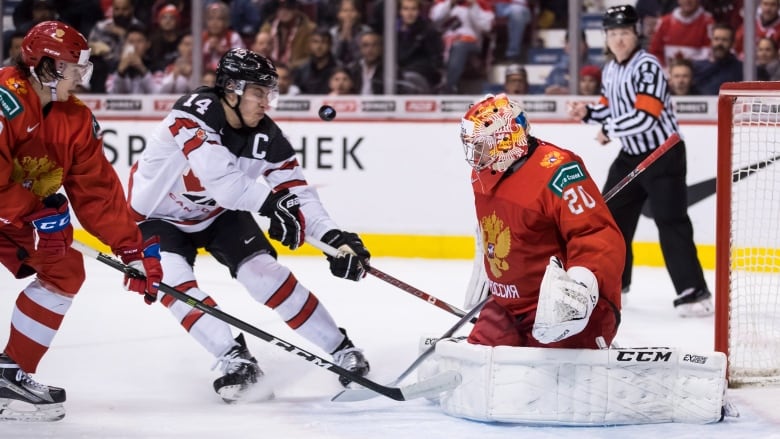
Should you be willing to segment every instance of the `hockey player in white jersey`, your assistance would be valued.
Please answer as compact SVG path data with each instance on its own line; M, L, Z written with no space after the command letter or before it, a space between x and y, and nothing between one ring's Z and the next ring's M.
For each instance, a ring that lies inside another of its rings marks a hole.
M244 49L230 49L218 64L215 88L202 87L178 99L172 110L152 134L144 152L131 171L128 200L144 236L159 235L165 283L212 306L217 306L209 294L199 288L193 269L197 249L204 248L229 270L257 301L275 310L293 330L333 356L338 365L362 376L369 372L369 363L312 292L299 283L289 269L278 262L275 251L254 218L256 212L270 218L269 235L291 249L299 247L308 235L342 250L343 257L327 257L334 276L357 281L364 277L370 254L357 234L341 230L324 209L314 188L308 186L292 147L278 126L266 113L277 96L277 72L272 62L260 55ZM224 375L214 381L214 390L227 402L272 395L249 391L263 375L255 358L249 353L242 333L234 339L229 325L169 296L163 296L161 301L200 344L216 357ZM340 378L345 387L349 380Z

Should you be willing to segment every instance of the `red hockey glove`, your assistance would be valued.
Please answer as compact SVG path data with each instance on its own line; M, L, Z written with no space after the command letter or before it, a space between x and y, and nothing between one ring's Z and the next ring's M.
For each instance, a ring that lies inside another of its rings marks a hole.
M125 274L124 283L126 289L144 295L144 300L147 304L151 304L156 301L160 282L163 274L160 262L160 249L158 236L154 236L144 242L142 247L124 248L119 251L118 255L124 263L134 270L135 274L130 272Z
M284 189L276 192L272 192L264 202L259 211L260 214L270 218L270 224L268 233L271 238L280 242L292 250L294 250L304 243L305 236L305 220L303 214L300 210L300 202L298 198L295 194L290 193L288 189Z
M73 239L73 228L71 224L67 198L63 194L57 193L47 197L43 200L44 208L32 214L26 216L22 218L23 221L32 223L38 237L36 246L36 250L60 256L65 254L67 249L71 246Z

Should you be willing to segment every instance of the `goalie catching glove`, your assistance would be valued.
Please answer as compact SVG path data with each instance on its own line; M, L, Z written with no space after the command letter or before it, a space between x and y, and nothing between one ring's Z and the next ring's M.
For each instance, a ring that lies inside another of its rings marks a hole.
M598 284L594 274L588 268L576 266L565 272L559 258L552 256L545 272L540 288L537 310L532 332L533 337L540 342L546 344L556 342L582 332L587 325L593 310L599 298Z
M281 242L285 246L293 250L297 249L304 241L305 237L305 222L304 217L300 209L300 201L296 195L292 193L287 189L282 190L270 193L259 210L260 214L269 218L270 222L268 233L271 238Z
M155 236L145 241L140 247L130 247L121 249L117 254L125 264L143 274L144 278L134 276L130 273L125 273L124 284L126 289L144 295L144 300L147 304L151 304L156 301L159 285L162 279L163 272L160 262L160 251L159 238Z
M331 272L334 276L351 280L357 281L365 277L369 264L370 254L357 234L333 229L324 234L321 241L339 250L339 255L335 257L325 254L330 266Z

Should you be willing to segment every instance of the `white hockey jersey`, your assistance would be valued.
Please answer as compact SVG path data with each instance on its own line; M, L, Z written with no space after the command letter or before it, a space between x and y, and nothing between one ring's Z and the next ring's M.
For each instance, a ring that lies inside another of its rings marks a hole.
M213 89L201 88L190 94L182 96L175 104L172 110L149 137L149 141L139 161L133 166L130 176L128 202L138 221L154 218L169 221L188 233L205 229L220 214L226 210L257 212L272 190L288 189L299 197L307 234L319 240L324 233L337 227L322 205L314 187L308 186L291 145L276 123L267 114L255 128L234 129L227 122L224 107Z

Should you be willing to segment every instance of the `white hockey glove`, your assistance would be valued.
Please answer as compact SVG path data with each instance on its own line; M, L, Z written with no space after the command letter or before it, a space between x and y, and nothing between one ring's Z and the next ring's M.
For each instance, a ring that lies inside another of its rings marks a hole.
M466 310L470 310L484 299L489 293L489 286L484 266L484 256L482 248L481 231L477 227L476 242L476 246L471 277L465 293L464 302L464 306Z
M599 297L598 284L594 274L587 268L576 266L564 272L561 262L553 255L546 270L541 284L536 316L532 331L533 337L540 342L546 344L559 341L579 333L585 328Z

